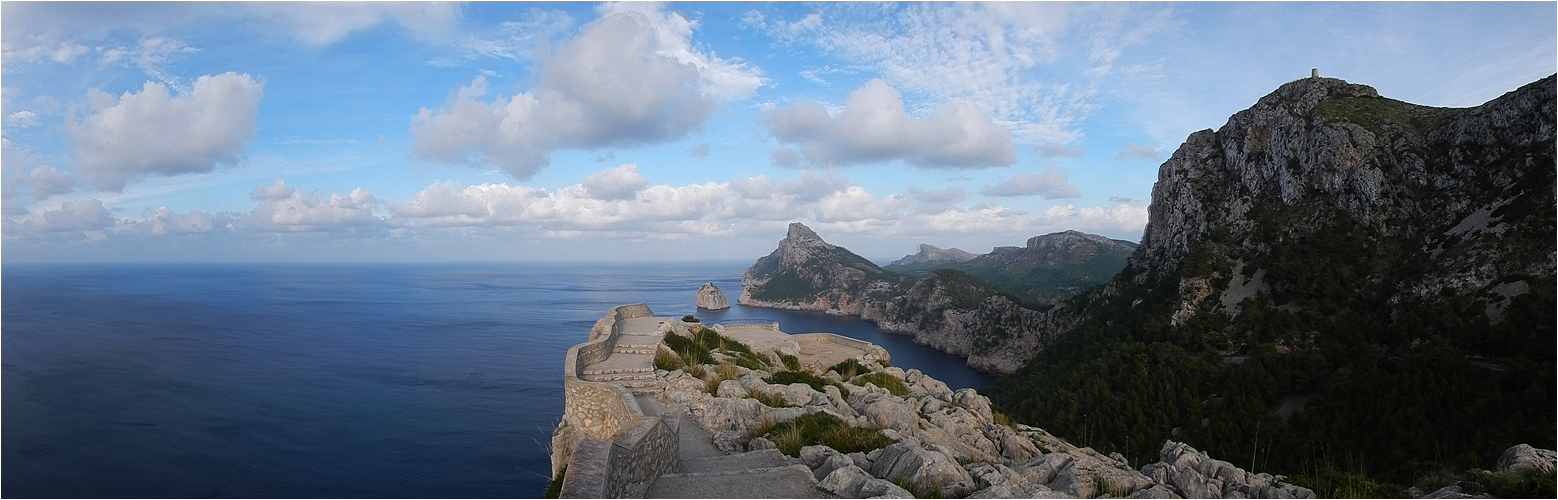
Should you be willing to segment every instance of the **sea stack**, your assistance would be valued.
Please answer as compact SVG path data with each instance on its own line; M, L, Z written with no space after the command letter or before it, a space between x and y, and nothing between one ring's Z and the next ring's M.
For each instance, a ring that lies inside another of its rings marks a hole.
M716 310L728 309L730 306L727 298L719 288L711 282L707 282L699 288L696 294L696 304L699 309Z

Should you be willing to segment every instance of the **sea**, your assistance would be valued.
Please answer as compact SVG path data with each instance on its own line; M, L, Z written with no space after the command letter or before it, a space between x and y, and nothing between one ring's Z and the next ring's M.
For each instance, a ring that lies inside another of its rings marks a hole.
M567 348L586 339L591 325L613 305L644 302L659 316L695 315L704 321L776 320L786 333L831 332L884 345L895 366L920 369L955 387L983 388L992 378L967 367L961 358L927 348L856 318L732 305L728 311L698 311L693 298L700 284L713 281L735 302L748 261L615 263L217 264L4 264L0 269L0 497L99 498L467 498L540 496L548 481L550 432L563 411L562 364Z

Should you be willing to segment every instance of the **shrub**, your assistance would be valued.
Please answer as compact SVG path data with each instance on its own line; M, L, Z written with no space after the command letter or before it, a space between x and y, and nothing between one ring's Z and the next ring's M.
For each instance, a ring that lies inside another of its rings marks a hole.
M1007 415L1001 411L992 409L993 423L1007 427L1015 430L1015 422Z
M849 395L848 390L838 383L809 372L794 370L784 370L776 373L764 379L766 383L785 385L793 383L805 383L818 392L824 392L824 386L833 385L839 389L843 397L847 399Z
M737 378L735 372L735 366L727 361L719 364L716 370L706 382L706 391L712 395L718 396L718 388L721 382L725 380L733 380Z
M884 389L896 396L908 396L908 390L904 383L898 378L886 373L878 372L855 377L852 381L855 385L863 385L868 382Z
M867 452L890 445L892 441L882 435L877 428L871 426L851 427L837 417L826 413L815 413L802 416L793 421L775 425L770 432L771 438L782 453L792 456L798 456L800 448L814 444L826 445L842 453Z
M680 320L688 323L698 323L701 321L693 315L686 315Z
M838 372L844 379L850 379L861 374L869 373L872 371L854 358L850 358L831 367L827 370Z
M662 348L657 350L654 359L654 365L657 369L670 371L679 369L686 366L680 357L671 351Z
M782 364L787 370L798 371L802 369L797 356L785 354L781 352L775 351L781 361Z

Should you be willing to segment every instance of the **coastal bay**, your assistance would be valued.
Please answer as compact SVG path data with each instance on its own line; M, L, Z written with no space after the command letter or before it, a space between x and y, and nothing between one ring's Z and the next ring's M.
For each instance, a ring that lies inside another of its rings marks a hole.
M858 319L802 312L733 307L719 312L695 310L692 295L707 280L737 294L746 261L643 263L263 264L5 265L4 312L4 497L522 497L538 494L548 479L547 439L563 404L559 361L609 306L640 301L665 314L695 314L706 320L769 319L794 332L827 331L887 346L896 366L916 367L955 387L982 387L989 377L966 368L961 360L880 331Z

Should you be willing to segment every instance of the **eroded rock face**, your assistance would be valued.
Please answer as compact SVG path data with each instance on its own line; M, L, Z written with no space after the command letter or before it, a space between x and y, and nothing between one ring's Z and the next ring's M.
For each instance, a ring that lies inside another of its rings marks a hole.
M711 282L706 282L700 287L696 293L696 305L698 309L719 310L728 309L730 306L729 302L725 295L716 285Z

